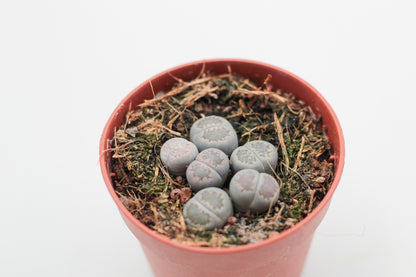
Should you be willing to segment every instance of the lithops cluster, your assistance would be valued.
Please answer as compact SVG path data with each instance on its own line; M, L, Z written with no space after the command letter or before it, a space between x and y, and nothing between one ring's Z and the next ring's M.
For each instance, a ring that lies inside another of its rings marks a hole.
M260 213L266 211L277 202L280 191L280 187L276 179L270 175L265 173L259 173L258 171L251 169L243 169L236 173L231 180L230 185L230 194L233 202L237 210L244 212L247 210Z
M222 150L225 154L230 155L234 149L238 147L238 138L236 133L234 129L231 124L227 120L222 117L216 116L209 116L197 120L192 126L190 132L190 139L197 147L200 152L208 148L216 148Z
M181 138L172 138L165 142L162 147L160 152L160 156L163 164L167 167L170 173L176 176L185 176L187 167L196 157L198 154L198 150L196 146L192 143L185 139Z
M224 118L217 116L209 116L198 120L192 125L190 132L190 142L182 138L174 138L169 140L162 146L160 154L162 162L166 165L170 173L177 176L185 176L191 188L197 194L184 205L183 214L186 224L191 227L209 230L216 228L222 228L226 223L229 217L233 215L233 202L236 209L243 212L249 210L256 213L265 212L276 203L279 196L280 187L277 181L271 175L277 166L277 150L271 143L260 140L251 141L238 148L238 137L231 124ZM222 188L227 178L230 167L230 162L228 157L231 153L231 166L235 173L230 183L230 197Z
M275 146L270 143L266 141L260 140L255 140L247 143L245 145L241 146L234 150L230 158L231 162L231 166L234 172L244 169L252 169L256 170L260 172L264 172L272 174L276 167L277 163L278 155Z
M186 176L187 180L193 191L198 191L204 188L209 187L222 187L227 177L229 170L229 162L228 158L226 154L220 150L215 148L209 148L199 153L195 160L189 165L186 171Z
M183 214L186 224L191 227L204 229L205 230L210 230L223 227L227 221L229 217L233 215L233 208L231 199L225 191L221 189L212 187L201 190L191 199L184 205Z

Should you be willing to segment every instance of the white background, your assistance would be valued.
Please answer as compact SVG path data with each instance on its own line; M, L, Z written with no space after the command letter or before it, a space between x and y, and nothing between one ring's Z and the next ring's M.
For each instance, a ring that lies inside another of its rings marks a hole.
M416 22L414 1L248 1L169 1L164 2L150 1L8 1L0 0L0 140L1 144L0 239L0 276L153 276L139 244L124 224L101 178L98 161L98 142L103 128L112 111L125 95L148 78L166 69L187 62L209 58L227 57L253 59L282 67L302 77L320 91L336 111L344 131L347 153L344 173L327 215L317 231L302 276L416 276L415 171L416 118L415 114Z

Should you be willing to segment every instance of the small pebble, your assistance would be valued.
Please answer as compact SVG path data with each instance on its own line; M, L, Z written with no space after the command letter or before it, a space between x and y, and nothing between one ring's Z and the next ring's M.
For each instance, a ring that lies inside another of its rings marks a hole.
M229 225L233 225L237 223L237 218L233 216L230 216L227 221L227 222Z
M206 230L212 230L216 228L222 228L227 222L229 217L233 215L233 208L231 199L224 190L214 187L213 187L203 189L200 191L184 205L183 214L186 224L191 227L196 228L200 228Z
M173 189L170 194L171 199L175 201L179 199L180 198L181 190L177 188L175 189Z
M198 150L196 146L192 143L185 139L181 138L172 138L165 142L161 148L160 155L162 162L168 169L170 173L176 176L185 176L187 166L195 159L198 154Z
M200 152L208 148L216 148L222 150L225 154L230 155L234 149L238 147L238 138L236 133L230 122L222 117L216 116L210 116L198 119L191 127L190 134L190 139L197 147Z
M276 167L278 158L277 151L274 145L266 141L260 140L253 140L255 141L250 141L234 150L230 158L231 162L231 166L234 172L244 169L253 169L262 172L273 174Z
M215 148L209 148L199 153L195 160L188 166L186 173L186 177L190 186L191 186L192 190L196 192L204 188L209 187L222 187L228 175L229 169L229 160L226 154L220 150Z
M252 169L244 169L237 172L230 181L230 192L231 198L237 210L244 212L248 210L252 212L260 213L266 211L276 203L278 199L280 191L280 187L276 179L267 173L260 173Z
M176 182L180 184L178 185L184 186L186 182L186 179L185 178L181 176L177 176L176 178Z

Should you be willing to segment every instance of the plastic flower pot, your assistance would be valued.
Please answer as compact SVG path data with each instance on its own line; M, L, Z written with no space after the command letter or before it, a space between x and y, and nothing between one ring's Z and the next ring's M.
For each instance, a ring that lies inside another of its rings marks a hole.
M343 135L338 119L330 106L317 90L300 78L280 68L259 62L236 59L216 59L193 62L170 69L151 78L139 86L123 99L112 114L105 127L100 142L100 163L104 181L126 224L140 242L150 264L155 276L196 276L200 277L223 276L300 276L314 233L326 213L335 190L340 180L344 163L345 152ZM115 192L110 175L110 152L105 150L110 147L110 141L113 137L115 128L122 125L129 107L135 107L146 99L152 98L153 94L149 81L151 81L154 91L168 91L176 81L169 75L171 74L185 80L190 80L196 77L202 68L204 63L207 71L219 74L228 72L227 66L231 67L232 71L260 84L269 73L273 76L270 82L274 89L278 88L292 93L311 107L315 113L322 116L323 125L327 127L327 134L333 147L335 171L333 182L325 197L315 209L305 218L291 228L275 236L259 242L245 245L227 248L208 248L189 246L171 240L151 230L132 215L122 203Z

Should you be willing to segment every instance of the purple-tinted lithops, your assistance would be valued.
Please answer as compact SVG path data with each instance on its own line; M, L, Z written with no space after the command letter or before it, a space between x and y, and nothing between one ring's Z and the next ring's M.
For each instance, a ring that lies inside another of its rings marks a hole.
M237 172L230 181L230 192L231 198L237 210L244 212L248 210L259 213L266 211L276 203L278 199L280 191L280 187L276 179L270 175L265 173L259 173L258 171L251 169L244 169Z
M181 138L172 138L165 142L162 147L160 152L160 156L163 164L167 167L170 173L176 176L185 176L187 167L196 157L198 154L198 150L196 146L191 142L185 139Z
M186 176L187 180L193 191L198 191L204 188L209 187L222 187L227 177L229 170L229 160L226 154L220 150L215 148L209 148L199 153L195 160L189 165L186 172Z
M278 155L275 146L270 143L266 141L260 140L255 140L249 142L242 146L241 146L234 150L230 158L231 162L231 166L234 172L244 169L254 169L260 172L265 172L271 174L273 174L277 164Z
M190 139L197 147L200 152L208 148L216 148L222 150L225 154L230 155L234 149L238 147L238 138L236 133L230 122L222 117L216 116L209 116L197 120L192 126L190 132Z
M209 187L201 190L184 205L183 214L186 224L191 227L204 229L205 230L212 230L216 228L222 228L226 223L229 217L233 215L233 208L231 199L224 190L214 187Z

